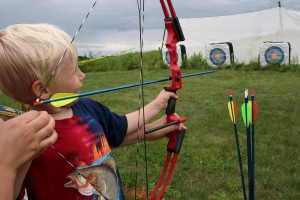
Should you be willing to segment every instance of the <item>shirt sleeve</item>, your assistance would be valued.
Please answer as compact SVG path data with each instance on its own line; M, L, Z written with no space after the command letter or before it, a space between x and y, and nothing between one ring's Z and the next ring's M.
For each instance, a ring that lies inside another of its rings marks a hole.
M97 118L99 122L103 129L105 135L110 146L112 147L116 147L120 145L123 141L127 132L128 123L125 115L119 115L113 112L111 112L109 108L102 104L96 101L86 98L80 98L78 102L74 105L78 104L81 106L85 107L85 109L87 109L88 114L92 115L96 118Z

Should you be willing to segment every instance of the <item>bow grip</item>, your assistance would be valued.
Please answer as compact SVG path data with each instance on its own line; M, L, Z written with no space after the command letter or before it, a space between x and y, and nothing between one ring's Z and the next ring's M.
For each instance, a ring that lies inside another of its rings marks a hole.
M176 99L171 97L168 101L168 105L166 109L166 115L171 115L169 114L175 113Z
M186 130L184 129L179 130L181 131L176 131L176 133L171 134L170 139L169 137L169 142L167 147L167 151L169 152L178 153L180 152L183 141L185 134Z

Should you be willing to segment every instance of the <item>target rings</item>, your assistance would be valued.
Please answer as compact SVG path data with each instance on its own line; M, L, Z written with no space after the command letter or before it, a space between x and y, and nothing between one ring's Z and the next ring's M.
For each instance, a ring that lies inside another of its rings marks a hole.
M211 50L209 57L211 62L215 65L221 65L225 63L226 59L226 55L224 51L222 49L218 48L215 48Z
M265 56L264 54L265 60L268 64L281 64L283 62L284 58L284 53L282 49L276 46L273 46L269 47L265 52Z

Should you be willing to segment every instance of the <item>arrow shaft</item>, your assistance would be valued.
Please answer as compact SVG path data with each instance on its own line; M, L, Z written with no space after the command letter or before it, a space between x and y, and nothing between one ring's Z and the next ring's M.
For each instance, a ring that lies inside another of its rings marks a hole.
M246 133L247 145L247 149L248 167L248 175L249 195L249 200L253 200L252 195L252 165L251 146L251 140L250 127L248 115L248 112L252 112L248 109L248 91L246 88L245 93L245 117Z
M251 124L252 131L252 135L251 140L252 138L251 145L252 145L251 150L252 150L251 155L251 189L252 199L254 200L255 198L255 133L254 135L255 129L253 128L255 128L254 124L255 120L255 116L256 112L254 111L255 109L254 103L255 105L254 96L254 91L251 96L252 110L252 126Z
M171 80L171 78L162 78L164 79L153 80L144 82L141 84L142 83L129 84L127 85L110 88L88 92L70 96L52 99L44 100L43 99L42 103L45 104L57 101L65 100L75 98L87 96L92 95L109 92L119 90L135 87L142 85L147 85L162 82ZM217 70L211 70L209 71L202 72L198 72L196 73L183 75L181 78L185 78L202 75L212 73L216 71Z
M235 122L234 127L235 137L236 141L237 153L239 163L240 171L242 186L244 198L244 200L247 200L246 191L245 183L244 174L243 168L241 155L240 148L238 133L237 126Z
M241 179L242 184L242 188L243 192L244 200L247 200L246 189L245 185L244 172L243 167L241 154L240 149L239 139L238 135L238 131L236 121L235 110L233 102L232 92L230 90L229 95L229 99L230 107L229 111L231 116L232 116L232 121L234 125L234 130L236 142L237 154L239 163Z

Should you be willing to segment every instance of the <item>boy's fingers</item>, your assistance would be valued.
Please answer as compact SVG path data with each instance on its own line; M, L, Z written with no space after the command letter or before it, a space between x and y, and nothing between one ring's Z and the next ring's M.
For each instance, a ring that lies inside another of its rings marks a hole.
M187 129L181 122L178 127L179 132L180 130L185 129L186 130Z
M166 92L169 92L170 96L171 97L177 99L178 97L178 95L174 92L168 91Z

